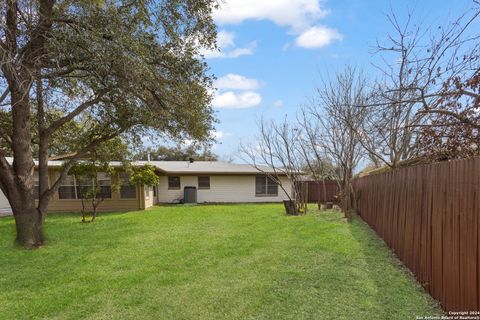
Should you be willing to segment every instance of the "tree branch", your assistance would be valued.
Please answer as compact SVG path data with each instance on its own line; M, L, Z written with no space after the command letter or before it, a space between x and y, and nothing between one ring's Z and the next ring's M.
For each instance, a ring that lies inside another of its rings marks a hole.
M50 135L56 130L65 124L72 120L77 116L90 107L91 107L100 102L103 96L111 90L109 89L104 89L99 91L98 95L93 99L82 103L72 111L66 115L57 120L50 124L50 126L46 128L44 133L47 135Z

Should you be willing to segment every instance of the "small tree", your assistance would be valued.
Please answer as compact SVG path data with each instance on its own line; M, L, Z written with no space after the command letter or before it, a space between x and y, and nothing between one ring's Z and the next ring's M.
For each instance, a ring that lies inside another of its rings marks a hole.
M152 186L158 185L159 181L158 175L155 172L155 167L149 164L138 167L134 167L130 166L127 171L130 175L129 181L133 184L137 185L141 185Z
M87 155L87 160L80 161L70 168L69 174L75 177L76 181L79 181L82 186L77 192L81 198L82 208L82 222L87 222L86 218L87 212L91 207L92 211L92 218L89 222L93 222L97 215L98 208L105 199L111 196L112 192L117 192L120 187L118 180L115 177L115 170L110 163L115 160L126 163L129 156L128 146L118 137L100 144ZM101 177L103 175L110 178L110 186L103 185Z
M98 212L98 208L105 199L109 198L112 193L120 191L120 180L116 178L117 171L109 162L100 163L98 159L78 163L70 169L69 173L74 176L77 181L84 181L83 186L87 186L79 190L82 204L82 222L94 222ZM159 180L154 167L148 164L140 167L136 167L126 163L122 168L130 174L129 182L133 185L153 186L158 185ZM109 176L111 182L109 186L102 185L100 177L103 175ZM86 218L90 207L92 210L91 220L87 221Z
M334 79L328 82L324 82L317 90L316 94L311 100L306 111L306 127L313 128L319 128L318 134L315 134L315 140L311 143L313 150L322 149L328 160L338 168L337 178L341 192L340 196L341 206L348 221L352 220L354 192L351 182L354 171L363 155L363 150L360 143L358 132L365 120L366 113L364 108L357 107L366 103L367 92L364 78L362 74L357 72L355 68L347 68L345 71L338 73Z
M113 167L108 164L99 164L94 160L90 160L92 161L80 162L70 169L69 173L74 176L77 181L82 181L81 185L84 186L79 190L82 206L82 222L94 222L96 218L99 206L105 199L110 197L113 192L117 192L120 187L117 179L111 179L114 175L115 171ZM111 186L103 186L100 179L101 173L110 176ZM91 205L92 211L91 220L86 221L87 212L89 209L88 205Z
M286 119L281 123L276 123L272 121L267 122L262 119L259 123L259 134L257 138L258 145L254 146L241 146L241 152L250 163L258 170L276 182L287 195L288 199L285 203L287 214L291 214L295 215L307 213L307 193L305 189L305 185L301 175L304 164L300 149L302 131L298 127L290 125ZM289 192L282 183L280 177L285 175L290 182L293 192ZM293 198L290 194L293 193Z
M301 115L298 120L304 131L304 135L302 137L302 142L300 145L301 152L306 163L304 171L309 173L318 186L322 185L322 188L318 188L318 209L322 210L322 191L323 193L323 198L326 202L326 184L325 180L337 180L339 170L329 161L325 148L321 141L322 131L318 121L312 121L308 111L304 107L301 110Z

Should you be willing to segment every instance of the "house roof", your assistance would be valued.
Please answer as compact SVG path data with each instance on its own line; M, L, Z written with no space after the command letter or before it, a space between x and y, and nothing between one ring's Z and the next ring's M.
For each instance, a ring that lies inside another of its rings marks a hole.
M49 160L48 162L48 166L51 167L62 167L65 163L67 161L61 160ZM123 165L122 162L118 161L114 161L110 162L110 165L114 167L120 167ZM9 164L13 164L13 157L6 157L6 159ZM39 164L38 160L34 160L34 165L36 166L40 165Z
M186 161L137 161L136 163L140 165L149 163L157 168L162 172L166 174L257 174L261 171L268 173L274 173L273 169L267 166L259 166L259 170L250 164L237 164L218 161L196 161L192 162Z
M141 165L150 164L156 167L161 173L166 174L232 174L239 175L244 174L246 175L257 174L261 172L270 173L274 173L274 171L271 167L265 166L258 166L259 170L250 164L239 164L216 161L196 161L192 162L186 161L134 161L132 165ZM65 161L61 160L49 160L48 163L49 167L62 167ZM113 167L121 167L122 163L118 161L114 161L110 163ZM7 158L8 162L13 164L13 158ZM38 161L35 161L35 165L38 165Z

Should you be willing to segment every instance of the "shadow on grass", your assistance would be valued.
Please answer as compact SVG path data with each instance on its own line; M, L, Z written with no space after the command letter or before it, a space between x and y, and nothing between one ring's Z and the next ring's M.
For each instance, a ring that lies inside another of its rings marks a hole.
M97 213L97 218L102 216L107 217L123 216L124 215L135 213L146 212L142 210L130 210L120 211L116 210L118 211L101 211ZM70 212L50 212L46 215L48 220L48 217L54 218L69 217L73 217L77 216L81 219L82 218L82 214L80 211L76 212L68 211ZM87 212L87 215L91 215L91 212Z

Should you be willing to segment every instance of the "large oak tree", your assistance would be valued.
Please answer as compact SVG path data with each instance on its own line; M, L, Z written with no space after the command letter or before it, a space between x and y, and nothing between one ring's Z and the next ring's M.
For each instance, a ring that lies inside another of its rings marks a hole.
M98 145L119 136L127 138L147 131L172 138L201 140L207 137L212 128L213 114L210 106L211 78L206 64L198 53L200 48L215 48L216 33L211 14L217 2L210 0L158 0L154 1L108 0L58 1L50 0L34 1L9 0L1 2L0 37L0 122L0 188L9 200L16 222L17 242L24 247L36 247L45 243L42 229L49 202L72 166ZM57 180L48 181L48 160L56 143L63 138L68 142L68 150L74 154L66 163ZM34 196L34 160L38 160L39 182L39 197L37 202ZM76 127L72 135L68 129L73 123ZM6 158L9 154L13 155L13 162Z

